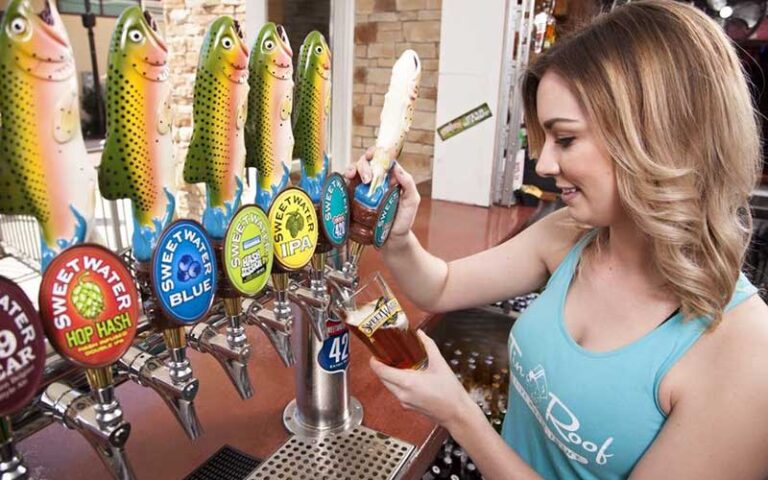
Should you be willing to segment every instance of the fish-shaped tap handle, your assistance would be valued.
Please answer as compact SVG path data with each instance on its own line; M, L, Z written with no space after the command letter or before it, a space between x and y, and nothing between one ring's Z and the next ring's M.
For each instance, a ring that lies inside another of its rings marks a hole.
M96 170L88 164L86 148L81 132L77 77L73 51L68 36L54 2L46 0L42 12L34 12L30 0L10 0L0 23L0 143L0 214L31 215L38 220L41 232L42 270L59 253L70 246L85 241L95 205Z
M402 148L413 119L414 107L418 95L418 91L421 74L421 63L415 51L411 50L405 50L394 64L388 90L385 96L384 103L380 117L380 126L371 163L372 179L370 183L358 185L355 191L354 200L371 209L377 209L389 186L389 173Z
M214 20L204 38L198 64L194 90L193 113L193 133L184 166L184 180L189 183L206 183L206 207L203 214L203 226L213 239L219 240L223 238L230 220L239 207L243 184L242 178L246 155L244 133L248 95L248 67L249 49L245 43L239 23L227 15Z
M284 28L280 25L269 22L262 27L252 48L249 61L249 73L248 114L245 127L246 151L246 167L257 168L257 190L255 203L265 211L269 209L273 198L290 183L290 167L294 145L294 140L291 123L291 115L293 108L293 73L292 50Z
M125 9L118 19L109 49L106 99L107 107L107 134L99 172L99 188L103 197L110 200L129 198L132 203L134 230L132 242L134 258L141 262L148 262L163 230L173 218L175 209L173 161L171 130L171 94L169 80L168 50L150 14L142 11L138 5Z
M330 159L328 153L328 120L331 102L331 52L322 34L317 31L312 31L306 37L300 49L299 60L297 67L297 80L293 121L293 131L295 138L293 157L301 160L301 177L299 185L309 196L315 204L319 203L321 191L330 167Z

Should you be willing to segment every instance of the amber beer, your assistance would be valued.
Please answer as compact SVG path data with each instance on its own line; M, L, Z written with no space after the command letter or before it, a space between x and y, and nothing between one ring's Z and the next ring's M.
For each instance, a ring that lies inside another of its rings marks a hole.
M410 327L407 317L379 273L375 273L371 280L348 300L340 313L354 334L371 350L375 357L383 363L397 368L408 369L422 369L427 367L427 354L422 342Z

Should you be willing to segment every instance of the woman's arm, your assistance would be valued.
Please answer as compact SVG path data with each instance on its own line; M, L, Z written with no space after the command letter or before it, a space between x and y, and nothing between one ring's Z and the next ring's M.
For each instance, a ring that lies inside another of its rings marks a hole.
M417 411L431 418L447 429L472 459L485 478L490 480L527 479L536 479L541 478L504 441L491 426L480 409L472 400L443 358L434 342L421 331L417 331L427 350L429 362L428 367L425 371L402 370L389 367L371 358L371 367L389 391L393 393L406 409Z
M551 272L575 241L580 231L566 222L567 214L564 210L553 213L497 247L449 263L428 253L421 245L411 230L420 201L420 197L413 179L400 165L393 167L393 181L402 185L402 194L397 214L391 230L389 239L382 249L383 260L395 278L402 291L422 310L434 312L448 311L485 304L533 291L542 286ZM352 181L359 174L362 180L370 179L368 159L365 155L344 174Z
M765 479L768 475L768 309L756 295L727 313L721 325L713 332L706 333L669 373L685 380L679 392L672 391L673 404L670 415L659 435L632 472L631 479L653 479L664 478L687 479Z

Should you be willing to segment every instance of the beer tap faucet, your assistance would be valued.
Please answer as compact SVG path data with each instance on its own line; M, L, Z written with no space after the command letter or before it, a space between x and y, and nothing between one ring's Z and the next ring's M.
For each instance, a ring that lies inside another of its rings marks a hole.
M125 421L118 401L115 395L112 365L129 349L136 333L140 310L138 294L129 270L116 255L100 246L84 244L69 248L54 258L43 275L39 296L40 314L51 345L63 357L84 368L90 389L90 394L80 392L65 384L57 382L50 385L41 397L42 409L68 427L79 431L91 444L116 479L133 479L133 474L124 452L124 446L130 431L130 425Z
M318 227L319 234L318 245L310 263L309 274L309 288L289 289L289 295L300 308L300 314L296 319L293 345L298 360L294 368L296 397L286 408L283 415L283 423L289 431L298 435L314 437L343 431L361 424L363 416L363 405L349 394L347 371L349 360L349 332L345 324L331 312L330 305L332 300L325 274L327 254L332 248L342 246L347 239L349 222L349 198L343 178L337 174L332 174L323 184L318 200L313 206L320 221Z
M201 225L191 220L178 220L170 225L160 236L152 260L149 273L154 302L149 304L151 310L146 313L155 327L161 330L170 356L165 361L172 388L168 389L167 379L163 372L151 375L149 383L162 393L166 402L173 410L189 438L194 439L202 435L202 428L198 420L193 402L198 383L186 354L187 341L186 327L192 327L207 315L213 302L218 280L213 247ZM140 372L153 369L154 364L140 355L128 359L132 370Z
M28 478L28 470L15 447L10 414L22 409L34 396L42 380L46 356L43 329L37 311L22 290L12 281L0 275L0 343L3 353L0 363L3 372L16 372L3 375L0 379L0 392L6 393L0 401L0 478L4 480L19 480Z

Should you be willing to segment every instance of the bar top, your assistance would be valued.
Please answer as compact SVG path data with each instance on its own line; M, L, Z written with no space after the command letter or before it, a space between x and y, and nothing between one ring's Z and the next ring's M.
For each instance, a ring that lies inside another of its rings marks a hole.
M220 366L211 356L188 349L188 355L201 386L195 401L198 417L205 433L195 441L189 440L162 399L151 390L129 381L116 388L125 418L132 428L126 447L127 456L138 479L180 479L191 473L224 445L229 445L263 461L290 437L282 422L282 412L287 403L294 398L293 371L284 366L262 332L258 328L247 327L252 353L248 368L255 395L249 400L241 400ZM520 230L535 209L531 207L475 207L423 198L414 226L414 232L426 249L440 258L451 260L475 253L497 244ZM353 335L349 376L351 394L362 403L364 410L363 425L416 445L418 452L410 462L412 473L405 478L421 476L446 433L427 418L403 409L368 367L369 352ZM18 446L33 479L56 479L109 478L109 474L91 447L79 433L56 423L20 442ZM368 246L360 263L361 279L378 270L391 285L414 327L422 325L430 316L416 308L398 288L375 250Z

